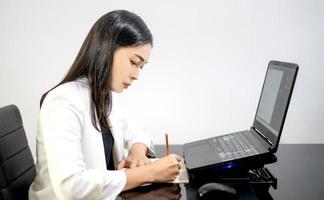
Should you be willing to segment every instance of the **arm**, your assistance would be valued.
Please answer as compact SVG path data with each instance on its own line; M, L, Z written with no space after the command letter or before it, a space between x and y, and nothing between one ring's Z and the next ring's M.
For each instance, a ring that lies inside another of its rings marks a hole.
M40 132L43 136L44 146L45 149L49 175L52 186L56 195L60 199L90 199L115 198L122 190L126 183L126 175L123 170L109 171L102 169L90 169L85 165L81 144L82 133L83 115L79 104L73 103L64 96L59 96L59 97L46 102L44 102L40 115Z

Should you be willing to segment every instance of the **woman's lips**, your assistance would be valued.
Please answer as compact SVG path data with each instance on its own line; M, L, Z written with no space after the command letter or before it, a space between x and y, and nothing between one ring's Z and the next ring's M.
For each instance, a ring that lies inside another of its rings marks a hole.
M127 89L130 85L131 84L123 83L125 89Z

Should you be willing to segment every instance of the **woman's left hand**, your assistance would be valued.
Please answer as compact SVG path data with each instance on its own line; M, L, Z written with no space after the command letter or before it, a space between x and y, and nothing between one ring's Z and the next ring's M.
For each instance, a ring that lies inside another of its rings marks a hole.
M124 168L135 168L141 166L150 164L150 161L146 155L147 151L147 146L143 144L139 143L134 143L136 144L133 144L126 159L119 162L117 166L117 170Z

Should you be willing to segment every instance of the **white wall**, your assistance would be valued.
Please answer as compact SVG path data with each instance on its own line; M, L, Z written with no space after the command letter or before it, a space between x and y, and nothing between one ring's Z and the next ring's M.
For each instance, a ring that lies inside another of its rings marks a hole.
M324 143L324 82L322 77L324 70L324 0L311 0L233 1L229 0L217 1L153 1L149 0L135 1L56 1L22 1L0 0L0 106L13 103L18 105L22 113L29 142L34 154L37 118L40 96L63 77L73 61L87 33L92 25L102 14L115 9L128 9L140 15L148 25L154 36L154 47L150 61L142 73L139 81L117 98L131 117L141 121L153 135L156 143L163 143L163 131L167 130L170 135L170 143L181 143L248 128L252 123L268 61L272 59L295 62L301 66L291 102L282 138L283 143Z

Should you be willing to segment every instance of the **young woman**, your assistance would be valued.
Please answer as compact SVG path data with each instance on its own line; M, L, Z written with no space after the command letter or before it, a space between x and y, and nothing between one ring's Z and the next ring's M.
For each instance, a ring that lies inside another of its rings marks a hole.
M146 133L128 123L125 119L120 116L118 111L112 108L112 91L119 93L131 86L132 82L138 79L140 71L148 61L153 42L151 33L141 18L135 14L124 10L116 10L108 13L101 17L93 26L87 36L70 70L61 82L42 96L37 137L37 154L36 177L29 191L29 200L40 199L44 200L59 199L85 199L89 200L104 199L114 199L121 191L130 189L149 182L166 182L174 180L179 171L179 165L180 157L176 155L169 155L151 164L146 155L153 153L152 138Z

